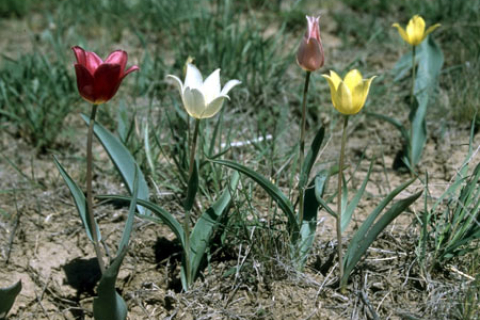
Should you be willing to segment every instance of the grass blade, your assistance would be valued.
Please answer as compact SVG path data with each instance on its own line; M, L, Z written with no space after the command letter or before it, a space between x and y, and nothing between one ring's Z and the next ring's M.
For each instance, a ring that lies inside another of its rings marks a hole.
M289 226L289 231L294 234L297 234L299 230L297 219L294 213L293 206L287 197L281 192L279 188L263 176L252 170L244 166L232 161L224 160L214 160L210 159L211 162L226 166L246 175L253 180L267 192L278 205L282 211L286 214L288 220Z

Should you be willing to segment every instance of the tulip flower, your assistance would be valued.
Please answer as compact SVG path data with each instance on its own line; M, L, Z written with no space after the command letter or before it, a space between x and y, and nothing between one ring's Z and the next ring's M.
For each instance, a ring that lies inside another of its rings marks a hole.
M425 31L425 21L420 15L416 15L410 19L406 28L407 29L403 29L398 23L395 23L391 26L397 28L400 35L403 39L405 41L411 45L416 46L420 44L428 35L440 26L440 24L436 24L431 26Z
M358 113L363 108L368 94L371 83L375 77L375 76L369 79L363 79L361 74L358 70L354 69L347 73L343 81L334 71L330 71L330 75L322 75L328 82L330 87L332 103L339 112L346 115L352 115Z
M304 70L312 72L317 70L323 66L324 62L324 54L321 40L320 38L319 17L306 16L308 23L308 28L302 40L299 48L297 54L297 62Z
M114 96L118 89L123 79L130 73L139 70L139 66L133 66L125 71L128 58L127 53L122 50L118 50L111 53L105 61L98 57L94 52L86 51L78 45L72 48L76 57L75 71L76 71L78 91L83 98L94 105L98 105L106 102Z
M194 65L189 63L187 65L187 69L184 84L178 77L171 75L166 76L173 79L182 98L183 103L186 110L189 115L196 119L202 119L212 117L219 112L224 102L225 98L229 99L228 93L232 88L241 83L239 80L229 80L221 90L220 77L220 69L215 70L214 72L203 81L201 73Z

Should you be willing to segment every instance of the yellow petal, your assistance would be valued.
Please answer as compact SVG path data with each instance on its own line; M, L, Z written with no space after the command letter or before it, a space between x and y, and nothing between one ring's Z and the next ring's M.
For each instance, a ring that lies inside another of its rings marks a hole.
M430 26L425 32L424 39L427 36L436 29L440 27L442 25L438 23L437 24Z
M326 75L322 75L328 82L330 88L331 94L331 99L334 106L336 108L336 87L335 80L337 80L332 74L333 73L336 75L335 73L331 71L331 75L331 76ZM338 76L337 74L337 78L339 78ZM339 80L340 82L342 81L340 80Z
M358 85L362 83L362 76L360 72L356 69L352 69L354 70L349 71L345 77L344 80L344 82L352 93L353 93L354 88L358 86Z
M357 86L353 92L352 96L352 114L358 113L364 106L365 103L368 95L371 83L376 76L373 77L369 79L362 80L362 83Z
M409 43L414 46L418 45L423 41L425 32L425 23L424 19L420 16L419 15L415 15L409 22L406 29L406 32L408 36L410 41Z
M396 27L400 35L403 39L405 42L410 43L408 36L406 32L398 23L394 23L392 26L392 27Z
M335 86L335 90L336 88L337 90L340 83L341 81L342 83L342 80L338 74L332 70L330 72L330 76Z
M336 102L335 108L340 112L347 115L352 114L352 96L350 91L346 84L343 82L341 82L338 87L338 89L336 95Z

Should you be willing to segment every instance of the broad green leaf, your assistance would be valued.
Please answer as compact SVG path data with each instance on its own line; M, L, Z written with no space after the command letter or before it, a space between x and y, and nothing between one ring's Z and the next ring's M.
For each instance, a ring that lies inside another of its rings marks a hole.
M314 179L305 192L304 211L304 220L303 220L300 232L299 257L298 256L299 261L298 270L303 270L306 260L314 242L317 224L317 215L319 210L320 202L317 200L322 197L329 174L328 170L322 170Z
M8 313L14 304L16 298L21 291L22 287L22 284L20 280L18 282L11 286L6 288L0 288L0 319L6 319L6 317Z
M149 201L149 190L143 174L133 157L125 146L121 143L119 139L97 122L95 122L94 129L94 134L101 143L120 174L130 194L133 194L133 186L135 171L137 169L139 173L139 182L138 199ZM138 205L137 208L140 213L144 215L148 215L148 211L144 208ZM88 126L90 120L87 116L82 114L82 117Z
M87 208L86 201L84 194L80 188L72 178L68 174L55 156L54 158L54 162L68 187L73 198L79 215L88 237L93 243L93 234L91 229L90 216L87 212ZM95 220L94 223L96 229L98 241L101 241L101 236L100 231Z
M291 234L298 234L299 228L298 222L294 212L293 206L286 196L281 192L279 188L264 177L256 172L244 166L232 161L222 160L215 160L209 159L214 163L226 166L238 171L246 175L252 179L270 195L280 208L286 215L288 220L289 226L289 230Z
M190 211L194 205L196 193L197 193L199 184L198 173L198 164L196 160L195 159L192 174L189 179L187 189L187 193L184 205L184 209L187 211Z
M305 186L307 182L312 168L315 162L322 143L324 138L324 131L325 131L323 127L321 127L314 138L314 139L306 156L304 161L299 183L300 187Z
M193 229L190 239L191 252L190 256L191 270L192 274L190 278L194 281L199 271L200 265L212 236L220 225L218 224L222 221L226 214L232 198L232 194L237 188L239 180L239 174L235 171L232 177L231 177L229 185L225 188L224 192L216 202L200 216Z
M346 261L345 265L349 264L355 253L355 247L362 241L374 222L383 210L399 193L405 189L412 183L417 179L413 178L406 182L401 185L389 193L371 213L356 232L353 237L348 247L347 252L345 256Z
M151 211L155 215L145 215L139 214L138 217L157 223L163 223L169 227L171 231L175 234L183 248L185 245L185 236L184 231L180 223L167 211L161 207L149 201L141 200L137 198L137 206L139 205ZM133 198L127 196L113 195L101 195L96 198L113 201L125 202L129 203Z
M104 272L97 288L97 297L94 299L93 304L94 320L125 320L127 317L127 305L123 299L116 291L115 284L119 271L120 267L127 252L127 248L125 246L123 249L112 262L109 268Z
M355 195L350 202L346 207L345 210L342 210L341 230L342 234L345 231L349 224L352 218L354 212L364 192L370 176L373 166L373 160L372 160L369 167L367 174L362 184Z
M135 170L134 179L134 186L132 199L130 203L129 211L123 234L119 244L116 257L108 269L103 274L97 289L98 296L94 300L93 307L95 320L126 320L128 311L126 304L122 297L116 292L115 283L123 260L128 250L128 245L133 225L138 192L138 170Z
M369 226L366 232L362 233L358 241L351 241L347 252L349 256L346 256L344 261L346 261L344 274L341 280L341 287L344 287L348 280L350 274L358 262L378 236L392 221L420 197L423 192L421 191L407 198L398 201L388 210L383 214L373 226ZM372 225L369 221L368 224Z

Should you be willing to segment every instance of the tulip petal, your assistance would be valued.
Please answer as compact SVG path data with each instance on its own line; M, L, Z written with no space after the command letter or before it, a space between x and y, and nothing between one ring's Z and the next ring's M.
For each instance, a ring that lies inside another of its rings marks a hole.
M430 26L425 32L424 38L425 37L427 36L436 29L440 27L442 25L438 23L437 24Z
M224 99L229 97L225 96L220 96L216 98L215 98L207 107L203 113L202 116L202 118L208 118L212 117L219 112L223 105Z
M358 85L362 83L362 75L357 69L353 69L347 73L344 79L344 82L350 90L350 92L354 93L353 92L354 88L358 86Z
M407 26L406 31L408 35L410 40L410 44L415 46L420 44L424 38L425 28L425 22L423 18L418 15L415 15L409 22Z
M140 70L141 69L137 66L135 65L133 66L132 66L124 72L121 78L123 79L125 77L129 74L136 71Z
M184 86L193 89L201 89L203 85L203 79L201 73L194 65L189 63L187 66L186 76Z
M101 58L93 52L87 51L85 51L85 58L86 60L85 65L86 67L93 76L96 71L97 69L103 62Z
M340 112L347 115L354 114L352 106L352 95L349 88L347 86L344 82L341 82L338 87L336 94L336 103L337 101L335 108Z
M395 23L391 26L394 27L396 27L400 35L405 42L410 43L410 41L408 35L404 29L397 23Z
M72 49L73 50L76 57L77 63L81 65L86 65L85 50L82 48L78 46L73 46Z
M203 84L202 89L205 99L205 101L207 105L217 97L220 95L221 88L220 79L220 69L216 69L211 75L206 78Z
M221 91L220 95L228 97L227 95L230 90L234 87L242 83L241 82L241 81L233 79L234 80L229 80L225 85Z
M205 100L203 95L201 91L197 89L192 89L189 87L185 87L183 96L183 100L184 106L188 114L194 118L201 119L204 112L206 108L205 104Z
M109 100L114 96L118 89L122 81L121 76L121 66L118 64L110 64L104 63L99 66L95 72L94 77L94 88L95 102L99 104L105 102Z
M91 103L95 103L94 81L93 77L85 66L81 64L75 64L75 69L77 81L77 87L80 95L86 100Z
M336 85L334 80L333 77L326 75L322 75L327 81L329 85L331 94L332 105L333 104L335 108L337 108L336 95Z
M121 66L121 70L122 72L124 71L128 60L128 56L126 52L122 50L118 50L111 53L110 54L107 58L104 63L114 64L118 64Z
M362 83L358 85L353 93L352 104L353 109L354 113L357 113L363 108L367 98L372 81L377 77L375 76L371 77L373 78L362 80Z
M322 44L314 38L308 40L304 37L297 52L297 62L304 70L312 72L317 70L323 66L324 62L324 57Z
M181 80L177 77L173 75L167 75L167 78L171 78L171 79L175 80L174 83L178 90L181 96L183 96L183 84Z

